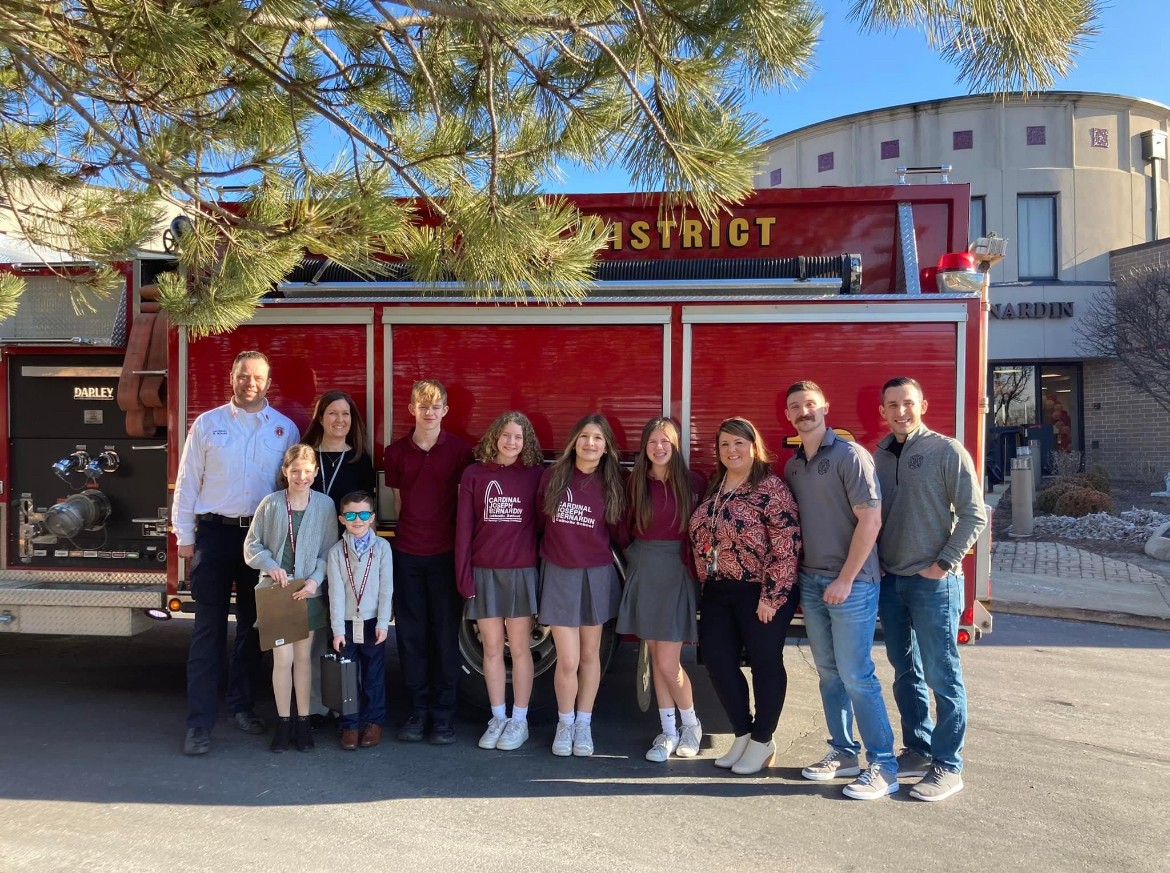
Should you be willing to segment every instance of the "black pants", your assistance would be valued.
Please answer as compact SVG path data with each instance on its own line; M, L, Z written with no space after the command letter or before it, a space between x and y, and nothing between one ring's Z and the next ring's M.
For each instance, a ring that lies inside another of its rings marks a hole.
M412 714L423 716L429 713L435 723L449 722L455 717L456 689L461 661L458 644L458 634L463 611L463 601L457 590L453 552L432 556L415 556L396 550L394 554L394 589L393 598L397 647Z
M750 733L752 739L762 743L770 742L777 727L787 691L787 675L783 660L783 650L788 630L799 601L798 586L794 586L786 601L769 623L761 623L756 615L761 587L756 583L725 580L717 580L703 585L699 634L702 656L712 683L737 736ZM750 662L756 717L751 716L747 683L741 668L742 654L745 648Z
M218 688L223 666L232 588L236 585L236 634L229 662L226 701L229 713L252 710L260 677L259 638L254 626L256 619L255 590L259 572L246 565L243 556L243 542L248 529L214 524L200 524L196 532L194 558L190 569L191 589L195 602L195 617L187 663L188 727L213 728L218 715Z

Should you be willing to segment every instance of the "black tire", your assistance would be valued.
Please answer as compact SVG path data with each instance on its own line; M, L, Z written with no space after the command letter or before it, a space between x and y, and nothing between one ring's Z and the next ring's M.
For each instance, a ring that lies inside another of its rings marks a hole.
M474 620L464 620L460 626L459 641L462 663L458 692L461 705L476 712L490 712L490 704L483 676L483 654L477 624ZM556 654L550 629L546 625L535 624L530 642L534 666L534 683L529 709L531 713L554 711L556 702L553 683ZM600 651L602 676L607 672L619 641L615 618L603 626ZM511 657L505 648L505 666L509 687L511 683ZM511 700L511 693L506 696Z

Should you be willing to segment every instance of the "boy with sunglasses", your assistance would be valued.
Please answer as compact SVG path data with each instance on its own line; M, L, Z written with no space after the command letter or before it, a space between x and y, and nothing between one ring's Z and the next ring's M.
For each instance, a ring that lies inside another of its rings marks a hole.
M379 745L386 716L384 646L390 621L393 587L393 567L392 550L386 541L375 534L374 498L364 490L347 493L341 500L339 518L346 530L329 552L327 566L328 591L334 650L359 664L360 714L341 716L339 722L341 749L346 750Z

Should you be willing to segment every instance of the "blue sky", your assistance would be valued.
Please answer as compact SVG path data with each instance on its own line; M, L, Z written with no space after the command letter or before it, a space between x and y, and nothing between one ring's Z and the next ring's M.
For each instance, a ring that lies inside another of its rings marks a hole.
M840 0L824 0L825 21L812 74L797 89L756 95L749 105L766 119L770 136L839 116L904 103L951 97L969 93L956 81L957 73L927 48L923 35L915 32L863 35L845 18L849 4ZM1098 23L1100 33L1087 44L1069 75L1054 83L1054 90L1089 91L1145 98L1170 106L1170 5L1164 0L1117 0L1103 11ZM628 177L620 167L597 172L566 166L564 182L547 184L550 191L581 193L631 191Z

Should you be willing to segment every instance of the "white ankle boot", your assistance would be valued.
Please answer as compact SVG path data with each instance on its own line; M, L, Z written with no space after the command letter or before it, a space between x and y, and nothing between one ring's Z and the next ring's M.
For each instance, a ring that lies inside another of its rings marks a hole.
M750 733L735 737L735 738L728 752L723 756L714 761L715 766L725 769L729 769L733 767L737 761L741 758L750 741Z
M775 742L761 743L751 739L740 757L731 768L733 773L741 775L750 775L755 774L772 763L776 752Z

